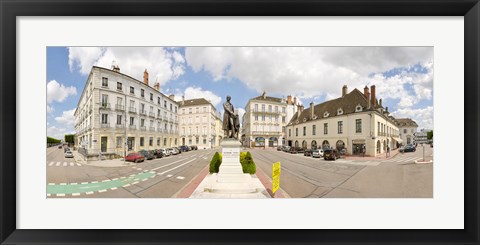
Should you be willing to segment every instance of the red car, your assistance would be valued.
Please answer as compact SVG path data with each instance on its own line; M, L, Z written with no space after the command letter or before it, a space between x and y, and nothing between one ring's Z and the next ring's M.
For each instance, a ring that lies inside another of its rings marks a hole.
M145 159L146 158L142 155L136 152L137 153L130 153L126 156L125 160L128 161L135 162L135 163L139 162L143 162Z

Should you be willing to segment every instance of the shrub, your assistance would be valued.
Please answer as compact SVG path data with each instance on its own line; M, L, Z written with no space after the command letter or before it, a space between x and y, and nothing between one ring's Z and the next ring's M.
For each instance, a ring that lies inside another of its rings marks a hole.
M219 172L219 168L221 164L222 161L221 154L220 155L217 151L212 158L211 162L210 160L209 172L212 173L217 173Z
M242 167L244 173L255 174L256 172L256 166L253 160L253 158L250 152L246 152L244 155L243 160L242 158L242 154L240 156L240 160ZM243 153L245 152L241 152Z

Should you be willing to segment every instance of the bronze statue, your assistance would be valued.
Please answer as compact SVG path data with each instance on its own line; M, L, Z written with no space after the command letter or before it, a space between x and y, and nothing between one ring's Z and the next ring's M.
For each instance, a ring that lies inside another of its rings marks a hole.
M223 105L224 109L223 126L224 134L224 138L234 138L238 139L238 135L237 137L239 127L238 118L239 117L235 114L234 107L230 102L231 98L230 96L227 96L227 100ZM236 125L238 122L238 126Z

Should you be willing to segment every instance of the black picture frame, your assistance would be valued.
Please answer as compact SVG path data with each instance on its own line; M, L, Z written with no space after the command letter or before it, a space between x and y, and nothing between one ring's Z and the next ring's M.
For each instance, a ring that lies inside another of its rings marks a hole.
M393 0L303 0L296 1L270 0L257 1L249 0L172 0L154 1L146 0L137 2L133 0L113 1L104 0L92 1L66 0L62 1L40 0L36 1L22 0L0 0L1 25L0 106L0 155L1 159L0 172L0 221L0 244L153 244L217 244L232 243L237 244L260 243L283 244L324 243L331 244L376 243L380 244L389 243L421 243L476 244L480 243L479 226L479 189L480 183L478 161L479 152L478 139L479 84L480 6L478 0L413 0L409 1ZM16 162L9 159L16 150L16 83L16 16L211 16L234 16L464 16L465 110L465 121L464 128L469 136L465 138L465 178L464 182L465 186L465 228L456 230L249 230L79 230L25 230L16 228Z

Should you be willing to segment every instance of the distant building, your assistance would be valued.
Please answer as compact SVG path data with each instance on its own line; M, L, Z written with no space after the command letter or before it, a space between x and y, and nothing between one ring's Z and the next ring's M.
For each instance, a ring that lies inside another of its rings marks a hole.
M178 102L180 106L180 110L179 114L180 118L180 137L182 145L195 145L200 149L210 149L218 146L223 137L223 131L219 133L219 124L221 128L221 120L218 116L217 110L210 102L203 98L187 99L186 101L183 96L181 101Z
M288 96L287 100L283 98L279 98L267 96L264 91L260 96L250 99L245 107L245 113L242 119L242 125L241 138L242 144L246 147L276 147L285 144L286 126L288 122L295 112L296 97L292 102L292 97Z
M383 108L382 99L377 100L375 84L371 88L365 87L363 93L356 89L350 92L345 84L342 89L342 96L338 98L315 105L312 101L309 108L305 109L301 105L287 126L287 145L305 148L335 148L339 150L345 149L347 154L362 155L365 148L365 155L374 156L384 153L388 147L392 150L396 148L401 140L399 137L399 129L394 118L390 114L387 107Z
M160 92L160 86L157 82L153 87L149 87L149 74L145 69L142 82L120 72L120 68L115 65L110 69L94 66L91 70L74 114L76 135L75 144L89 155L102 153L104 155L121 156L132 151L156 149L163 147L169 147L178 146L178 104L173 100L173 96L167 96Z
M409 118L398 118L397 120L396 118L397 125L399 129L399 135L402 140L402 144L404 145L409 144L415 144L415 135L417 131L418 126L416 122ZM426 138L426 133L425 136Z

